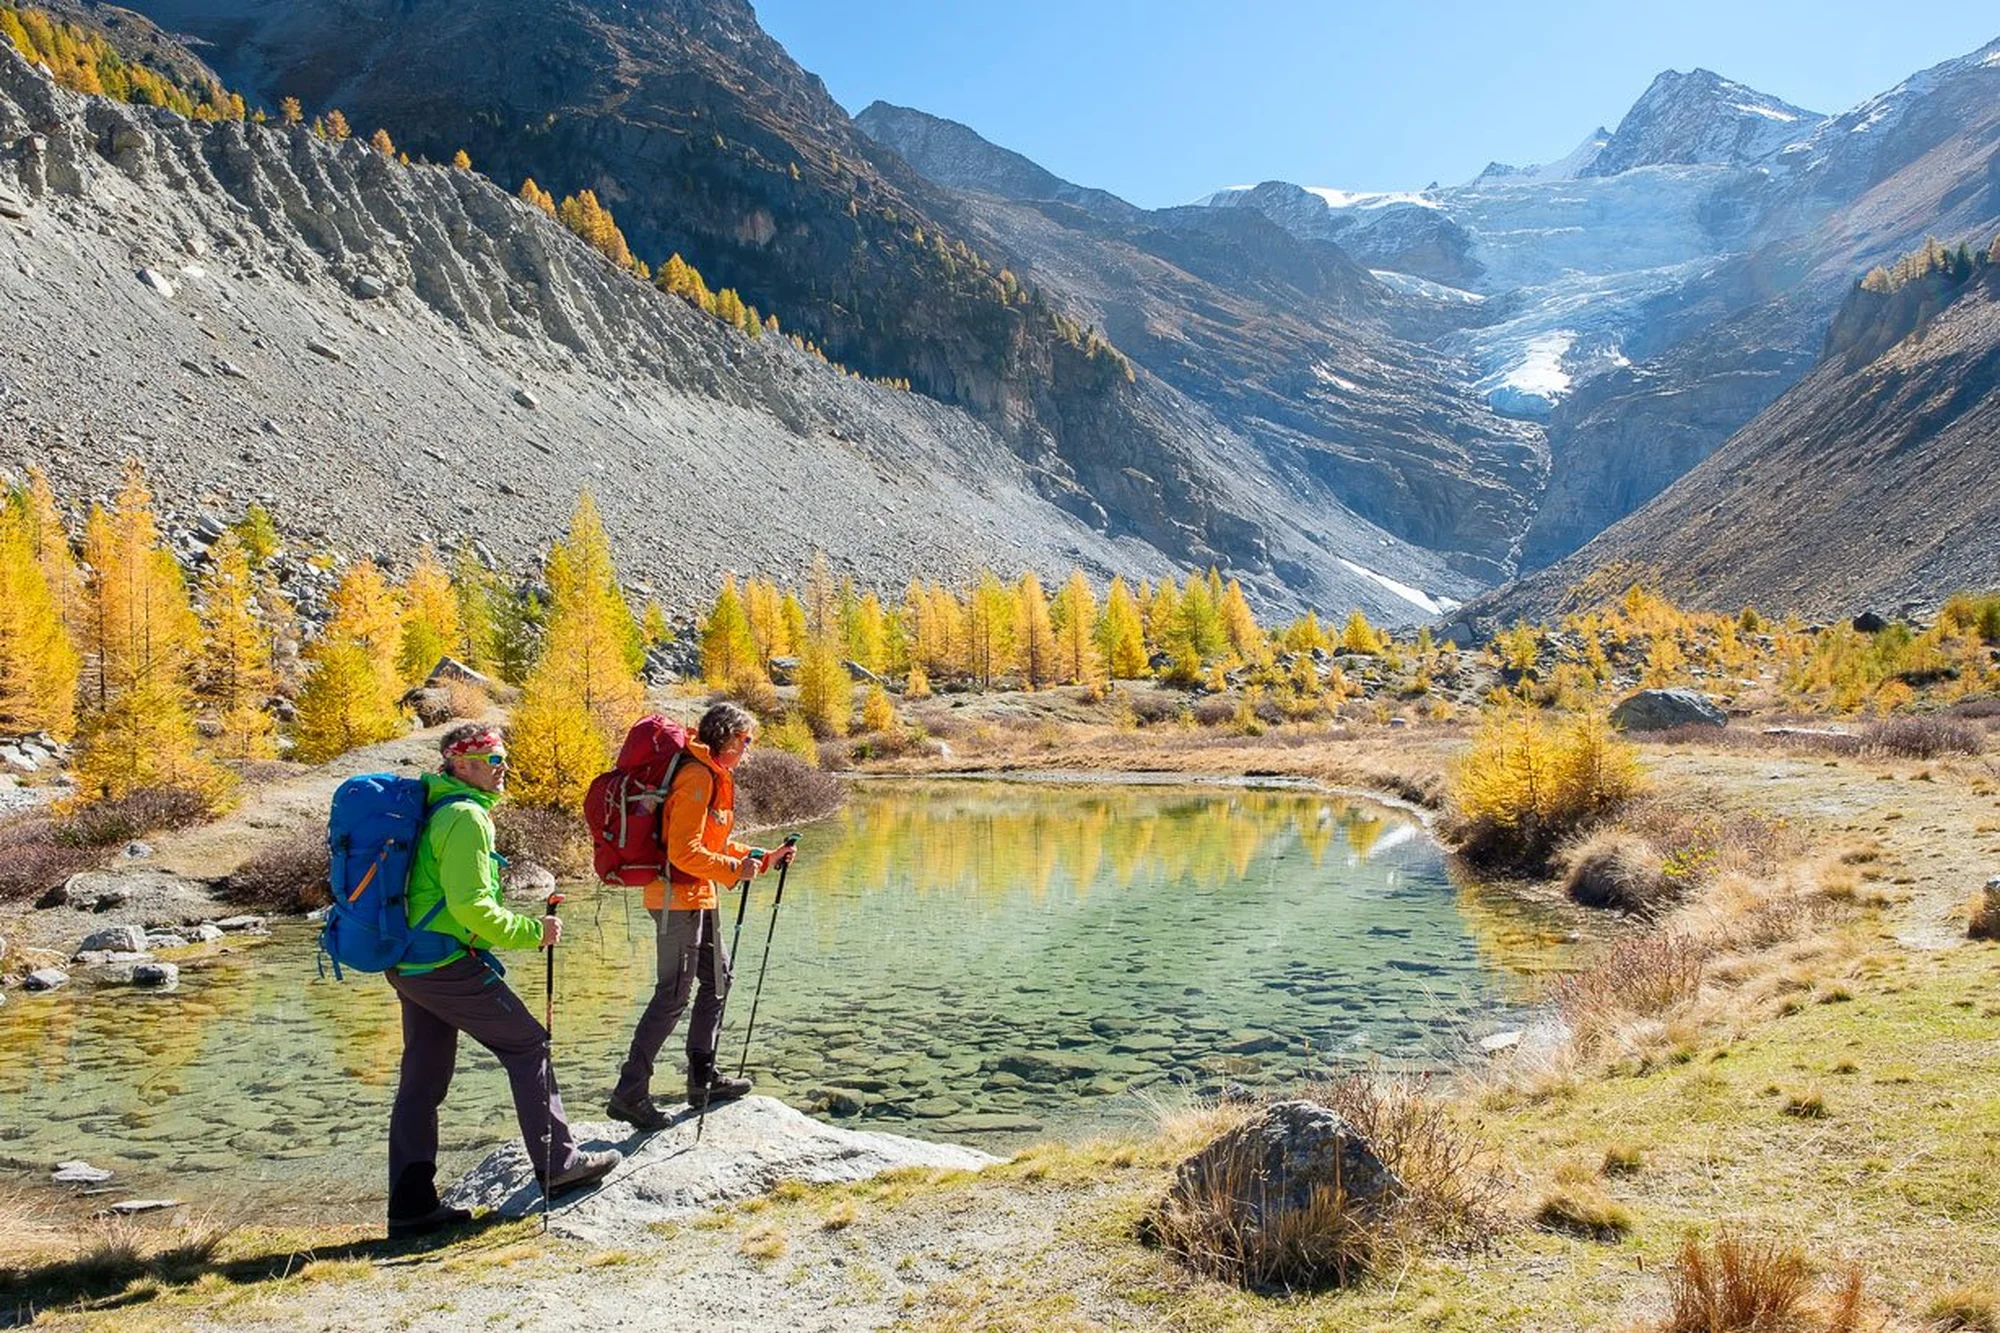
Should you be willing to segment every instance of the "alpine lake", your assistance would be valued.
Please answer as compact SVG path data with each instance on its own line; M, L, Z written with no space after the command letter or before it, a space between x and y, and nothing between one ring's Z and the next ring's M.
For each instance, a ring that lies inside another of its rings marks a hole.
M1243 1087L1265 1094L1354 1067L1441 1072L1477 1058L1478 1037L1519 1023L1533 993L1525 978L1561 956L1565 923L1541 910L1451 879L1441 851L1410 814L1305 788L962 780L862 780L839 815L807 828L773 927L776 875L755 882L744 920L722 1040L723 1068L736 1069L764 965L747 1070L763 1092L847 1125L1006 1150L1037 1138L1085 1136L1145 1121L1160 1106ZM379 1214L386 1170L386 1128L402 1044L396 1002L379 977L319 975L312 922L276 920L268 939L185 965L170 994L75 983L51 995L14 994L0 1014L0 1155L7 1177L39 1192L55 1162L79 1158L116 1173L107 1197L163 1196L278 1215ZM564 940L556 958L555 1063L572 1118L596 1121L654 977L653 927L636 890L567 885ZM445 1181L516 1132L506 1082L489 1054L465 1041L442 1119ZM538 1014L544 1001L545 960L531 953L506 956L510 982ZM682 1098L682 1027L662 1053L654 1090L664 1105ZM735 892L722 903L724 934L736 932Z

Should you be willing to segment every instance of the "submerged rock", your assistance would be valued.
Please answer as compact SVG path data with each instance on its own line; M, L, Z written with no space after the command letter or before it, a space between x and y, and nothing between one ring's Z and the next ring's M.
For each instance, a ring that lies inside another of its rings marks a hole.
M865 1179L894 1168L913 1167L978 1170L999 1160L974 1149L827 1126L773 1099L756 1095L710 1109L700 1143L695 1143L696 1118L682 1106L673 1125L649 1136L615 1124L578 1124L578 1140L588 1148L618 1147L627 1158L597 1189L554 1202L549 1227L558 1234L599 1245L645 1244L653 1238L648 1224L681 1219L722 1204L763 1193L781 1180L827 1183ZM523 1145L515 1140L496 1150L445 1193L447 1205L494 1208L502 1217L528 1217L541 1209L541 1195Z

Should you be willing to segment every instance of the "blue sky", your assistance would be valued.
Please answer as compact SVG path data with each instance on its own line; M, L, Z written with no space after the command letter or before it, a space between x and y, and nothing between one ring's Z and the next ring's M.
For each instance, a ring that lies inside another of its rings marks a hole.
M1682 0L1677 5L1464 3L1454 0L1365 5L1284 0L1009 0L1006 4L929 0L753 0L762 24L853 113L877 97L961 121L1063 176L1152 207L1183 203L1222 186L1276 179L1353 189L1404 189L1467 180L1492 159L1521 164L1561 157L1599 123L1612 126L1661 69L1704 67L1815 111L1840 111L1927 66L1977 48L2000 35L2000 10L1959 0L1900 5L1850 0Z

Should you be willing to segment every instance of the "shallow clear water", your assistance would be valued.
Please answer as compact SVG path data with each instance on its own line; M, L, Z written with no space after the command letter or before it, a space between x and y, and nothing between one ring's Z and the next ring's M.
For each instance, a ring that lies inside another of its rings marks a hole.
M1303 791L1037 785L961 781L864 783L839 818L809 828L777 922L749 1065L759 1089L809 1107L818 1088L854 1089L868 1104L846 1124L1005 1146L1026 1136L1083 1132L1136 1114L1182 1085L1215 1092L1228 1080L1273 1087L1334 1065L1374 1059L1432 1067L1454 1060L1464 1031L1496 1017L1511 989L1498 957L1510 928L1449 882L1438 850L1404 814ZM47 997L17 994L0 1011L0 1152L15 1178L42 1182L54 1161L78 1156L119 1171L118 1192L379 1208L387 1113L401 1044L394 998L378 978L318 979L309 925L284 923L271 941L188 971L173 995L72 988ZM558 966L557 1067L574 1117L595 1120L653 976L651 925L634 892L581 887L571 894ZM444 1119L447 1176L514 1131L503 1079L485 1052L466 1048ZM726 1066L739 1057L777 882L759 881L743 933L723 1045ZM510 981L539 1010L545 973L538 955L512 956ZM662 1056L658 1093L680 1095L679 1032Z

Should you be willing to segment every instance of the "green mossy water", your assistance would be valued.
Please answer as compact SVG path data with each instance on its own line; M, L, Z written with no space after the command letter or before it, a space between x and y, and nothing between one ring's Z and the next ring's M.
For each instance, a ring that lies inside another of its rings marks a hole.
M1336 1065L1373 1059L1431 1068L1456 1058L1467 1023L1492 1016L1508 995L1488 913L1470 911L1415 821L1387 809L1296 791L900 782L863 784L840 817L809 829L779 917L749 1065L760 1089L807 1107L827 1088L850 1125L1006 1147L1029 1136L1074 1134L1130 1118L1183 1087L1214 1094L1232 1081L1267 1090ZM273 941L185 974L173 995L78 989L18 998L0 1012L0 1148L18 1180L41 1182L55 1161L78 1157L117 1171L119 1191L375 1206L401 1043L395 1000L379 978L319 979L307 923L282 923ZM651 925L635 893L584 886L571 892L558 968L557 1067L574 1118L596 1120L654 973ZM515 1130L505 1085L492 1058L468 1044L443 1119L447 1177ZM739 1057L777 882L768 877L754 888L722 1045L727 1068ZM510 982L539 1012L543 960L512 955ZM662 1058L657 1093L679 1099L679 1034ZM725 929L734 929L735 894L724 905Z

